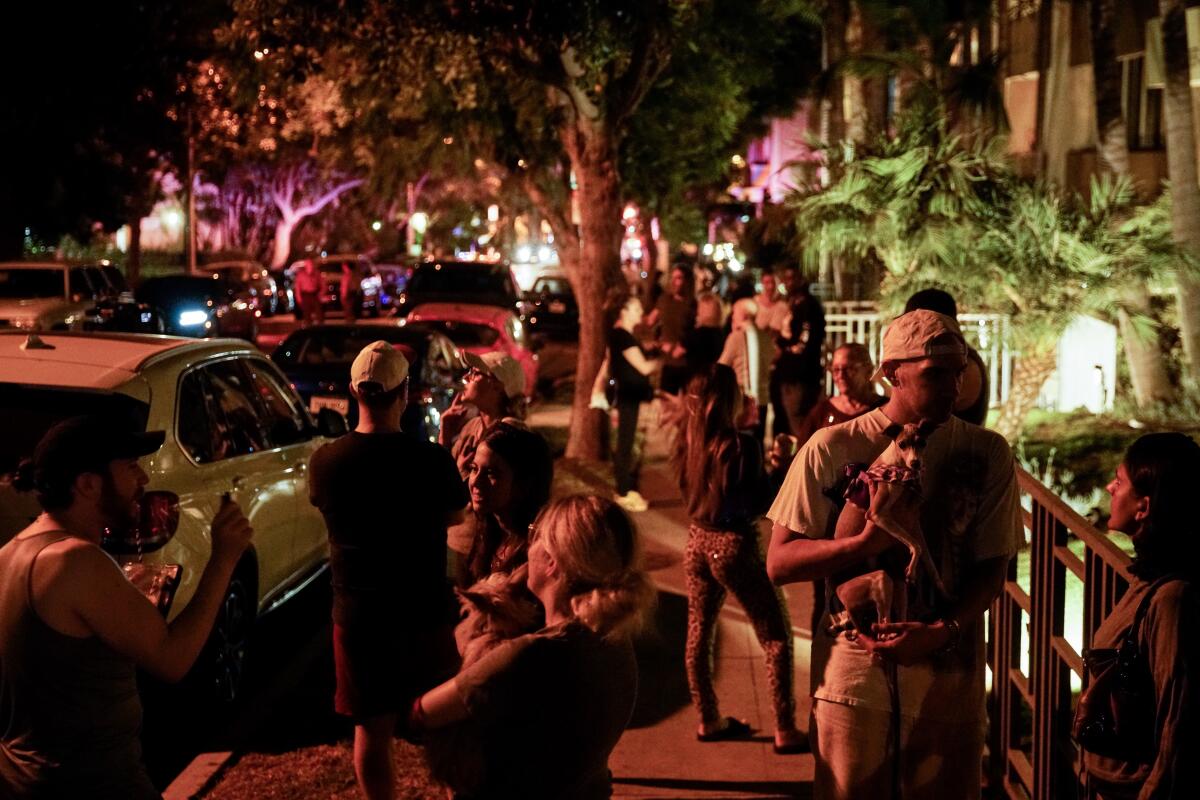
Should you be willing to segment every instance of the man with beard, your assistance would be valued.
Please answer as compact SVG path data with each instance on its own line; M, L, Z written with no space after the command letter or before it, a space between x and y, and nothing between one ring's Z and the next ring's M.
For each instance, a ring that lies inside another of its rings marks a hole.
M138 667L171 682L186 675L208 637L234 569L253 534L238 505L226 499L212 522L212 554L189 605L170 624L127 579L118 565L100 546L104 529L127 526L136 520L139 500L148 479L137 460L158 450L164 440L163 432L135 433L98 417L75 417L57 424L44 435L31 460L23 463L14 482L18 489L35 489L44 513L0 549L0 796L19 798L89 797L139 800L159 797L142 764L139 736L142 712L134 674Z

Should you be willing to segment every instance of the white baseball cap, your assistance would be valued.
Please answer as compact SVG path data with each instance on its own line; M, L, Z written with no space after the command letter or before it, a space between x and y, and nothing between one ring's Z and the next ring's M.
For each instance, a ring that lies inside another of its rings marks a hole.
M965 341L956 319L930 310L918 309L896 318L888 327L884 335L879 367L871 379L875 382L884 376L883 365L890 361L912 361L939 355L959 354L965 356L967 352Z
M357 392L364 383L376 383L384 393L390 391L401 385L409 374L409 363L405 356L389 343L382 340L378 340L363 348L353 361L350 372L350 384Z
M462 350L462 357L465 364L469 367L473 367L496 378L502 384L505 395L510 399L516 399L525 395L526 381L524 371L518 361L506 353L493 351L478 355Z

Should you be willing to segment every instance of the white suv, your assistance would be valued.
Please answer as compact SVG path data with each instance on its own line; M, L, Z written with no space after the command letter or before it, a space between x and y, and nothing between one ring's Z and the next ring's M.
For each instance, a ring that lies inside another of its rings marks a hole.
M110 288L100 271L95 267L54 262L0 262L0 328L11 327L30 330L82 330L97 297L109 292Z

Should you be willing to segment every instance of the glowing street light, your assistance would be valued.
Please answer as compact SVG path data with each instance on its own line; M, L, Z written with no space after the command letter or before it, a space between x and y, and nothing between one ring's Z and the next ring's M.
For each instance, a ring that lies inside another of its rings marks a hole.
M414 232L418 234L424 234L427 229L429 220L428 215L424 212L416 212L410 218L409 223Z
M371 227L373 231L379 232L382 228L382 223L380 220L376 220L371 223Z

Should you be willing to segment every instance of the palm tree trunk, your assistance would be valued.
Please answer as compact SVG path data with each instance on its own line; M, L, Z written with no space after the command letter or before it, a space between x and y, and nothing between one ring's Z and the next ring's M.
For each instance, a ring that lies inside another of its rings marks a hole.
M1166 71L1165 111L1168 167L1172 196L1172 228L1175 242L1188 253L1200 257L1200 186L1197 182L1197 164L1191 92L1189 81L1189 54L1186 32L1184 0L1159 0L1163 39L1163 48ZM1200 385L1200 282L1185 270L1177 272L1176 289L1182 341L1187 361L1187 376L1192 385Z
M1121 66L1116 54L1116 0L1091 0L1090 22L1097 125L1097 151L1101 165L1115 175L1128 176L1130 172L1126 121L1123 115L1121 92L1122 85ZM1144 337L1130 316L1153 317L1148 288L1143 280L1130 282L1120 293L1119 323L1126 358L1130 370L1137 408L1144 409L1153 403L1167 400L1172 392L1163 354L1156 337Z
M1043 348L1017 358L1014 368L1008 400L1001 410L994 429L1010 441L1015 441L1021 434L1026 416L1034 407L1041 389L1056 367L1056 354L1053 348Z

